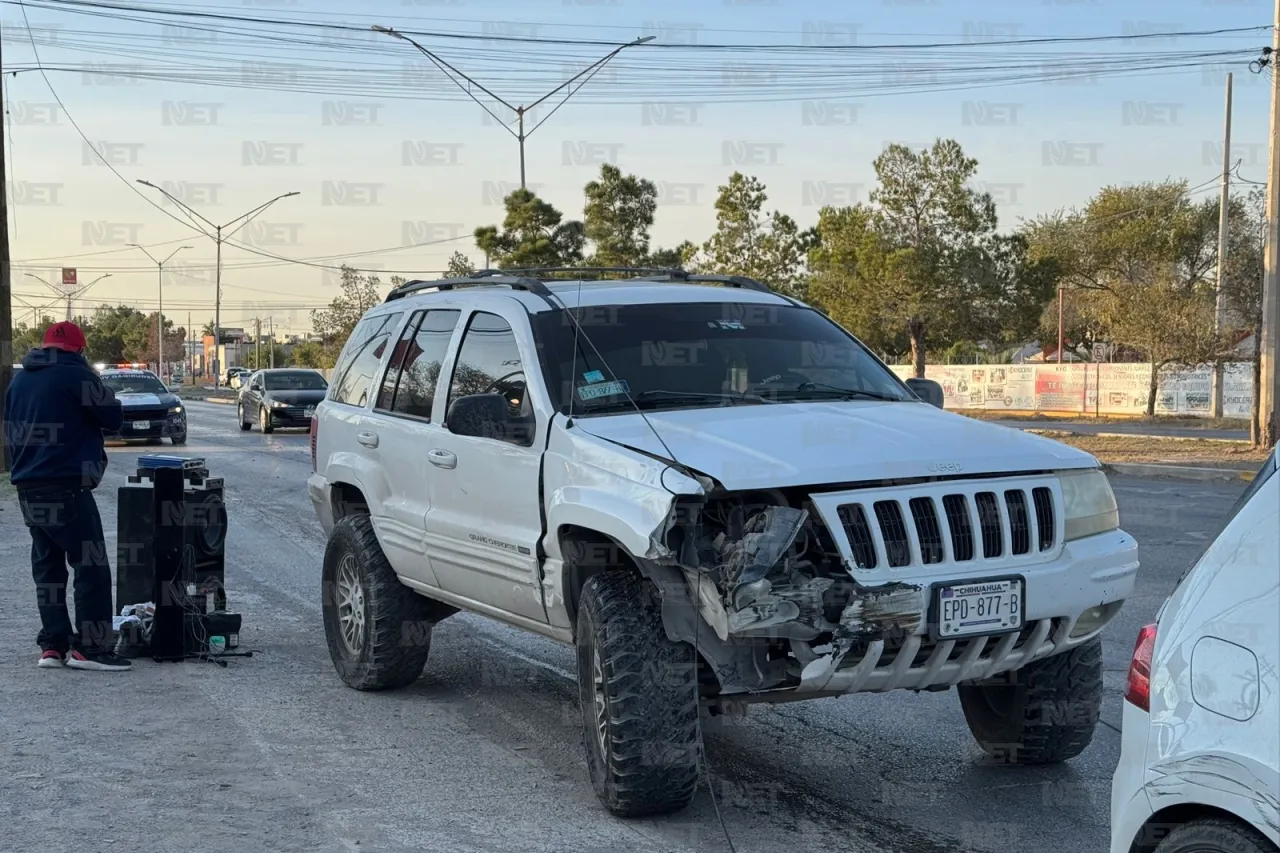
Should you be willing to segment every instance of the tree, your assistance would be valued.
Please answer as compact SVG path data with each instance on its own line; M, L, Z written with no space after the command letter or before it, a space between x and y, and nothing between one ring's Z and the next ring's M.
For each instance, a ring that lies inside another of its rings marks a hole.
M136 309L126 305L108 306L98 306L86 329L87 355L90 361L114 363L135 360L130 354L145 346L149 332L146 316Z
M148 363L157 363L160 355L157 343L157 312L144 317L136 327L131 327L131 331L125 338L124 356L126 361ZM164 321L164 354L167 362L183 361L185 352L185 329L176 326L167 317Z
M31 349L40 347L43 343L45 331L58 320L49 316L42 316L40 321L31 326L20 324L16 326L14 330L12 347L15 358L21 360Z
M308 341L296 344L292 347L291 360L293 366L314 369L326 369L334 366L333 360L322 344Z
M656 249L648 257L642 265L657 269L673 269L684 268L690 265L696 256L698 248L693 242L685 240L676 247L669 249Z
M450 258L446 270L446 276L450 278L462 278L472 275L477 271L475 267L467 257L462 252L455 251Z
M362 275L353 268L343 265L341 269L341 285L342 293L331 301L328 309L312 309L311 314L313 330L322 337L324 347L330 359L335 359L356 325L367 311L384 300L378 275ZM392 288L404 281L397 276L391 279Z
M1146 414L1153 417L1160 371L1169 364L1193 365L1221 360L1229 353L1228 339L1214 332L1214 272L1217 262L1217 203L1193 205L1184 181L1166 181L1122 187L1104 187L1082 210L1059 213L1033 224L1026 232L1035 254L1055 260L1074 300L1097 319L1099 335L1142 352L1152 364Z
M584 233L594 248L587 265L599 267L637 267L645 265L649 255L650 235L657 206L657 189L652 181L625 174L613 164L602 164L599 178L585 184Z
M736 172L720 187L716 203L717 227L710 239L704 243L699 256L687 258L697 269L724 274L742 275L756 279L790 295L803 298L806 290L806 255L815 238L812 231L801 232L792 218L777 211L766 213L764 207L767 197L764 185L755 178Z
M973 191L968 185L978 166L955 141L939 139L930 150L918 152L893 144L874 162L880 185L871 193L870 204L821 210L816 245L810 256L813 298L836 319L881 352L909 354L917 377L924 374L927 347L944 352L960 342L988 351L1019 343L1036 328L1044 302L1052 292L1057 273L1054 262L1031 257L1028 241L1021 235L998 234L995 206L989 195Z
M474 231L477 247L490 256L493 267L513 269L541 267L566 267L581 263L585 238L583 222L563 220L563 215L553 206L537 197L533 192L523 189L512 192L505 200L505 217L500 232L497 226L480 226Z

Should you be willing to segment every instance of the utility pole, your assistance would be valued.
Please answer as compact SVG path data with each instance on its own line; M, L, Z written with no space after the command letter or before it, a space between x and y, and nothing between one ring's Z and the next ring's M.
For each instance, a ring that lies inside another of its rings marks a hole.
M273 316L268 318L269 328L270 347L269 352L269 366L271 369L275 369L274 358L274 352L276 344L276 340L274 336Z
M187 368L186 370L188 383L194 384L194 361L193 338L191 319L191 312L188 312L188 322L186 326L185 344Z
M1269 161L1266 191L1266 208L1267 230L1265 244L1265 268L1262 307L1262 331L1259 355L1260 380L1259 413L1262 447L1269 448L1276 447L1278 427L1277 401L1280 397L1280 374L1277 370L1277 361L1280 356L1280 296L1277 285L1277 275L1280 270L1280 78L1276 74L1277 60L1280 56L1280 0L1275 1L1272 50L1268 58L1271 86Z
M261 339L261 322L260 318L255 318L255 369L261 369L260 349Z
M221 366L218 357L221 334L220 317L221 282L221 248L224 240L229 238L267 208L281 199L299 195L296 191L282 194L260 205L252 210L221 225L215 224L165 190L149 181L138 179L137 183L159 191L188 215L197 219L213 230L213 234L205 230L197 223L193 223L194 229L214 240L216 248L215 289L214 346L213 372L215 388L219 387ZM224 229L231 229L224 237L223 233Z
M163 382L164 378L164 359L163 336L164 332L163 309L163 265L181 250L193 248L189 246L180 246L162 261L158 261L142 246L138 244L128 244L132 247L140 249L158 266L158 292L159 306L157 324L157 362L158 374Z
M1058 334L1057 357L1057 362L1060 366L1063 361L1064 335L1064 287L1060 284L1058 288Z
M11 266L7 201L7 170L4 121L0 120L0 431L5 424L4 401L13 377L13 319L12 315ZM8 472L7 442L0 441L0 472ZM0 86L0 117L8 110L3 99L3 86ZM3 58L0 54L0 78L2 73Z
M526 189L525 140L549 118L550 114L526 132L525 127L525 115L563 90L569 90L555 109L562 105L608 62L625 49L652 41L657 36L644 36L618 46L606 55L527 106L511 104L475 80L465 74L413 39L390 27L374 25L370 29L410 43L426 57L508 132L516 138L519 146L520 178L521 191ZM518 127L515 132L473 93L473 89L480 91L516 114Z
M1223 156L1223 168L1220 197L1220 211L1217 260L1215 333L1219 336L1224 335L1226 328L1226 300L1225 277L1227 260L1230 198L1232 101L1233 74L1228 72L1226 76L1226 89ZM1213 364L1212 387L1212 417L1219 418L1223 417L1224 363L1220 359Z

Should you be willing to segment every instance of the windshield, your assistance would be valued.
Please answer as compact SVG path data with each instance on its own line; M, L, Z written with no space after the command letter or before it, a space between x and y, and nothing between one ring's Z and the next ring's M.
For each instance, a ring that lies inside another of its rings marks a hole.
M323 377L318 373L310 371L298 371L283 373L269 373L264 375L265 389L269 391L288 390L325 390L328 386Z
M155 375L147 374L139 374L137 375L109 375L101 377L104 385L116 394L167 394L168 390Z
M575 325L566 311L539 314L535 330L547 354L548 387L560 390L556 406L583 415L634 409L627 395L644 409L859 399L915 401L910 391L853 337L822 314L806 307L715 302L700 303L588 306L577 311L583 334L574 360Z

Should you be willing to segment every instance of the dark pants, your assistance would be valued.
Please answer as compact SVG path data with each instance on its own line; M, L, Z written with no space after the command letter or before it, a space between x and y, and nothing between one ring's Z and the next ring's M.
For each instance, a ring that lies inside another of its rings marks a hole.
M42 627L36 641L42 649L65 652L74 647L90 655L111 651L114 638L112 626L113 608L112 581L101 518L92 491L87 488L50 486L19 490L19 499L24 519L32 537L32 566ZM67 607L68 561L74 569L74 602L79 631L73 630Z

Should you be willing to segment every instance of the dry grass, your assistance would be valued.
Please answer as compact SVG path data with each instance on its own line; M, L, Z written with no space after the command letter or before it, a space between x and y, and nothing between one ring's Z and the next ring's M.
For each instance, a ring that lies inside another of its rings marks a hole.
M1248 444L1189 439L1158 439L1143 437L1123 438L1073 435L1046 429L1038 433L1090 453L1105 463L1160 463L1178 465L1195 465L1252 470L1267 458L1269 451L1252 448Z
M1244 419L1224 418L1220 419L1172 416L1142 417L1103 416L1095 417L1088 414L1019 412L980 410L967 411L957 410L957 413L980 420L1009 420L1042 422L1049 425L1055 422L1071 422L1103 425L1108 424L1140 424L1230 430L1249 430L1249 422Z

